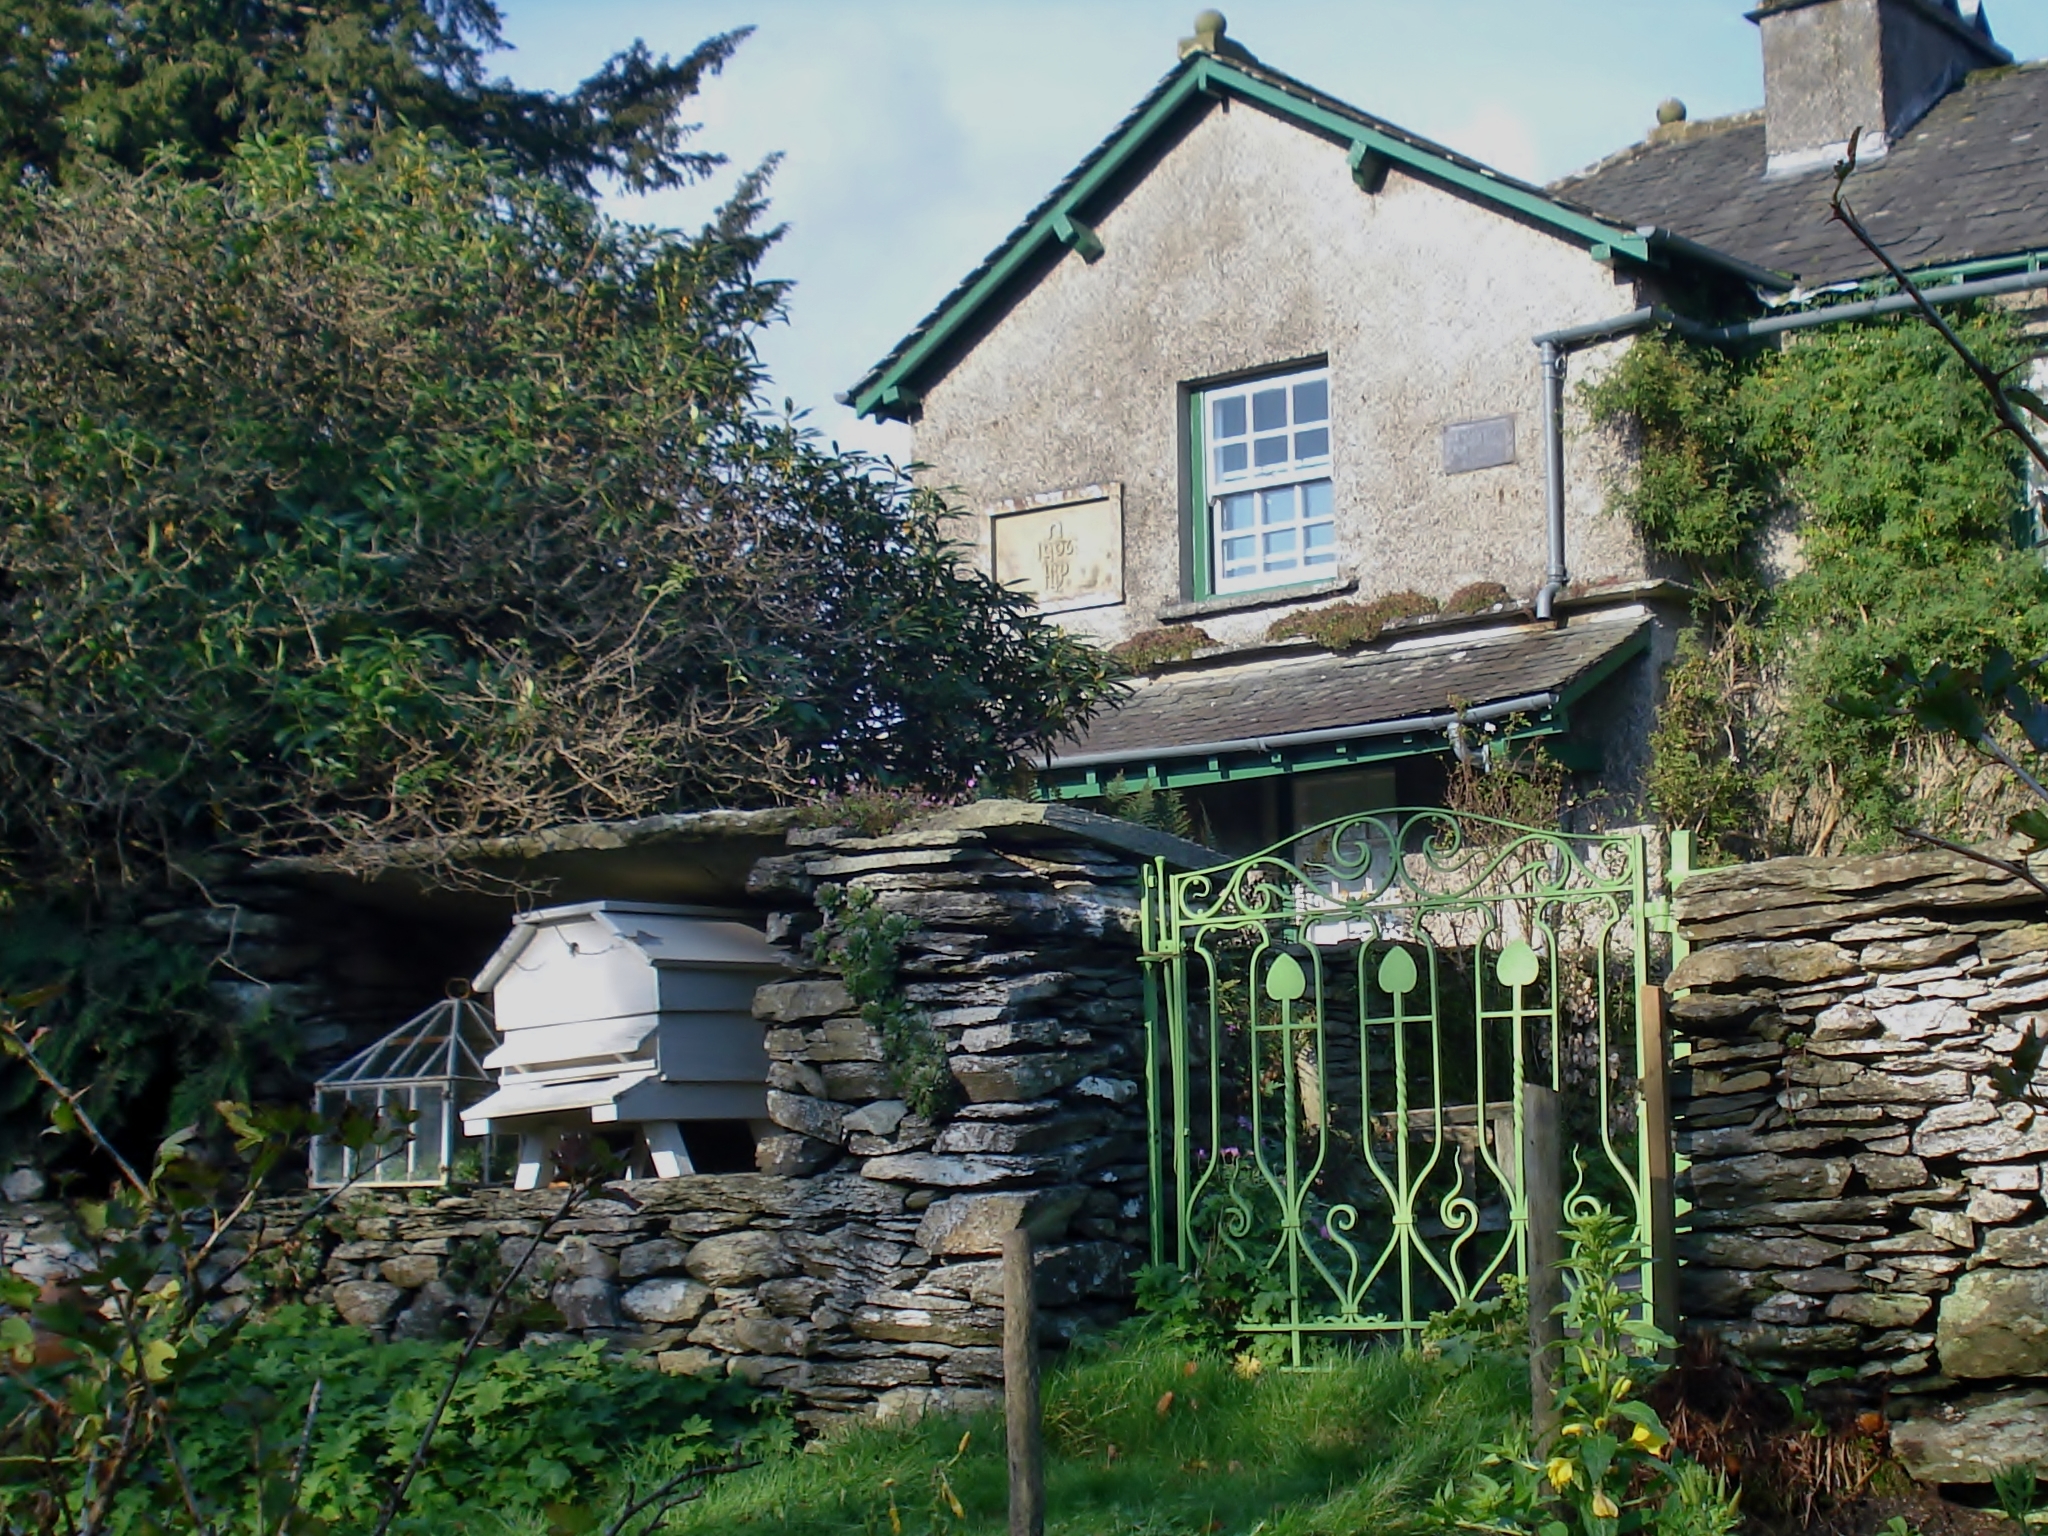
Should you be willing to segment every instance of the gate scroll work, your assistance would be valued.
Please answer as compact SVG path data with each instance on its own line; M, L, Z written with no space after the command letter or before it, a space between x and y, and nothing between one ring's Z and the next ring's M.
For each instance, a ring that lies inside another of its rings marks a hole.
M1394 810L1336 820L1251 857L1187 873L1149 867L1142 912L1150 1048L1153 1255L1230 1297L1242 1333L1279 1336L1297 1365L1311 1336L1416 1330L1430 1314L1471 1299L1528 1270L1521 1083L1545 1083L1558 1090L1570 1202L1603 1201L1650 1235L1649 1141L1641 1134L1641 998L1650 963L1645 834L1572 835L1440 810Z

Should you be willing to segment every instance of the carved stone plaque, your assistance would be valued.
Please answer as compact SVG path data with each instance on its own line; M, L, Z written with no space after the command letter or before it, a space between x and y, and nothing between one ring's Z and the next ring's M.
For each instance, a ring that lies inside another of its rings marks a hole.
M998 583L1030 593L1042 612L1055 613L1123 602L1122 504L1120 486L1092 486L1080 491L1013 502L990 513L992 568Z
M1444 474L1452 475L1511 464L1516 460L1515 418L1511 415L1455 423L1444 428L1442 450Z

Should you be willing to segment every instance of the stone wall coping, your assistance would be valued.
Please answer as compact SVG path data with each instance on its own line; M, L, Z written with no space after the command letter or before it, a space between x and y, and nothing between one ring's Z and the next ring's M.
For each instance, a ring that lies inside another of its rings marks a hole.
M1141 859L1160 858L1181 869L1197 869L1223 862L1223 855L1190 840L1135 823L1058 802L984 800L937 811L907 824L914 829L934 831L978 831L1024 842L1085 841Z

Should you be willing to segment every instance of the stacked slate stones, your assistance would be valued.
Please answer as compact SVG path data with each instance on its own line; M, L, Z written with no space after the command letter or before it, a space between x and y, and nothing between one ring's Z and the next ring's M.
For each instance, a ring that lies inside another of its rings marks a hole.
M1692 1047L1675 1082L1679 1151L1692 1161L1680 1192L1692 1201L1681 1282L1682 1310L1759 1366L1787 1372L1843 1366L1893 1404L1895 1445L1916 1475L1938 1481L1981 1481L2012 1460L2048 1460L2048 1229L2042 1194L2048 1166L2048 1114L2002 1095L1993 1078L2029 1028L2048 1034L2048 934L2040 891L1973 860L1933 853L1854 860L1784 859L1693 876L1674 896L1680 931L1696 948L1671 974L1673 1028Z
M756 994L771 1062L769 1112L778 1129L759 1143L760 1173L640 1182L630 1203L598 1197L580 1207L536 1257L537 1285L564 1331L652 1350L670 1371L723 1371L790 1392L809 1422L871 1407L887 1418L992 1405L1001 1383L1001 1242L1026 1225L1039 1240L1037 1282L1047 1340L1124 1315L1131 1271L1145 1256L1146 1125L1137 912L1141 860L1158 856L1184 867L1214 861L1206 849L1141 827L1057 805L980 802L881 838L818 830L791 832L789 853L757 865L749 888L778 907L769 933L788 952L793 976ZM432 1336L477 1310L480 1277L522 1252L560 1195L488 1190L416 1206L399 1197L358 1197L341 1220L322 1289L352 1322L393 1333ZM871 891L877 907L916 924L902 948L898 985L943 1041L957 1107L935 1121L910 1112L879 1038L820 949L818 892L827 885Z

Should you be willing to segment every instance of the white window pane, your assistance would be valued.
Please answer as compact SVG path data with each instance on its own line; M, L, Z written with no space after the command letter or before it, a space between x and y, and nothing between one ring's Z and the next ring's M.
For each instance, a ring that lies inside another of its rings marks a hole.
M1292 523L1295 518L1295 489L1291 486L1264 493L1261 498L1263 505L1262 522L1269 526L1279 523Z
M1294 457L1298 460L1313 460L1327 457L1329 453L1329 433L1327 428L1317 428L1297 433L1294 438Z
M1270 564L1276 556L1290 557L1287 563L1292 564L1291 558L1296 550L1296 532L1292 528L1267 533L1263 535L1263 552Z
M1242 396L1232 395L1213 400L1211 416L1213 435L1218 438L1240 437L1245 434L1245 402Z
M1285 434L1276 436L1254 439L1254 460L1256 468L1264 468L1287 463L1289 458L1289 440Z
M1254 497L1250 492L1222 498L1218 504L1219 527L1227 533L1250 528L1254 521Z
M1283 387L1258 391L1252 397L1253 430L1262 432L1283 429L1288 425L1287 405L1288 391Z
M1304 530L1304 547L1311 551L1334 548L1334 524L1326 522L1309 524Z
M1305 483L1299 489L1304 501L1303 520L1329 519L1333 514L1333 494L1331 481L1326 479Z
M1326 421L1328 417L1328 384L1326 379L1316 379L1295 385L1293 389L1293 418L1296 424Z
M1248 466L1248 451L1246 443L1240 441L1221 445L1215 450L1216 472L1219 479L1229 477L1243 473Z

